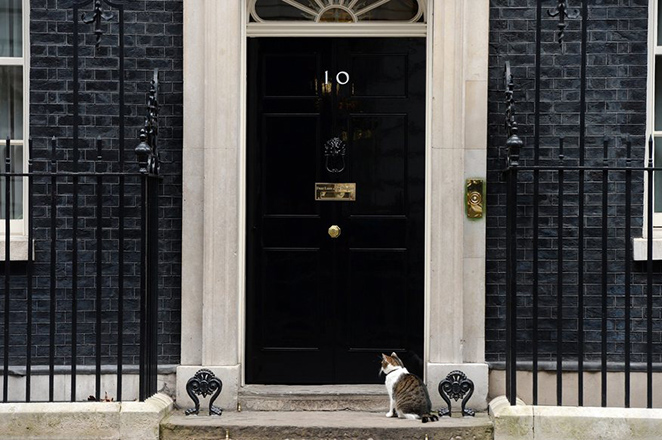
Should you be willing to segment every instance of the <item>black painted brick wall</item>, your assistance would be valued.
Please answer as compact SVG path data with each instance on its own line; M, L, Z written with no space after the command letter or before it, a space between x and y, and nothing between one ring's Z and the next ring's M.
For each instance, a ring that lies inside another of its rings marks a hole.
M525 143L521 162L532 166L534 154L536 0L490 0L489 117L487 251L487 273L486 348L488 361L503 361L505 357L505 232L506 194L502 170L505 165L504 94L503 70L506 61L510 61L514 77L520 133ZM610 163L624 165L625 140L628 135L633 143L633 164L643 165L645 146L648 0L588 0L588 22L586 112L586 164L602 164L603 138L608 137ZM565 137L565 163L578 165L578 156L580 102L581 28L579 19L569 19L563 48L557 43L557 19L548 16L547 11L557 6L555 1L543 1L539 149L541 164L558 164L559 136ZM587 172L584 225L586 249L585 255L584 324L586 360L598 360L601 352L602 247L602 172ZM556 306L558 174L541 172L540 223L540 276L539 331L541 359L555 359L557 314ZM611 173L608 188L608 344L609 360L622 361L624 350L624 173ZM564 352L577 358L577 280L578 172L566 173L564 227ZM519 351L522 358L531 358L532 322L531 293L531 263L532 173L523 172L520 177L518 214L520 291ZM635 263L633 267L632 346L634 362L645 361L645 264ZM662 347L660 265L655 263L654 361L661 361ZM632 220L633 235L641 236L643 209L643 175L635 172ZM582 7L580 1L569 1L570 9Z
M159 301L159 363L178 364L180 354L180 318L182 177L182 48L183 0L132 0L125 3L125 67L126 117L124 158L126 170L137 170L135 150L137 135L146 114L145 98L154 68L159 68L160 88L159 147L162 161L160 198ZM58 170L72 170L73 102L73 17L72 0L32 0L30 27L30 133L34 141L34 165L36 170L47 170L50 158L50 137L57 136ZM114 17L102 26L105 32L98 50L94 49L93 25L80 24L80 171L119 171L118 11L114 10ZM96 178L81 178L79 189L79 266L77 363L93 364L95 359L96 281ZM48 364L49 349L51 188L50 179L37 178L34 183L35 268L32 334L32 363L38 365ZM117 178L104 181L102 191L103 240L102 363L115 365L117 356L118 264L117 234L118 216L118 182ZM69 365L71 359L71 314L72 182L59 179L57 185L57 295L55 364ZM136 364L138 359L139 295L140 186L138 178L127 178L125 232L124 363ZM27 331L25 263L13 263L10 296L10 365L25 364ZM96 137L103 141L102 161L97 161ZM4 315L4 298L0 305L0 315ZM91 4L83 10L91 15ZM4 322L0 322L0 336L4 330Z

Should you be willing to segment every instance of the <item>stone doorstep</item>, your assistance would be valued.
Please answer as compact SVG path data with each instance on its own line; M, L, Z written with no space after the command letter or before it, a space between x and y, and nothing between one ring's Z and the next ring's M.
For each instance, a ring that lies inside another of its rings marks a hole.
M243 411L345 411L384 412L388 411L388 396L384 385L344 385L322 386L298 386L248 385L239 389L238 401Z
M477 440L493 440L493 426L487 414L479 413L476 417L452 418L445 417L438 421L423 424L419 421L389 418L382 413L349 411L258 411L227 412L220 416L185 416L181 410L173 413L161 423L161 440L253 440L322 440L340 439L383 440L443 440L459 438Z

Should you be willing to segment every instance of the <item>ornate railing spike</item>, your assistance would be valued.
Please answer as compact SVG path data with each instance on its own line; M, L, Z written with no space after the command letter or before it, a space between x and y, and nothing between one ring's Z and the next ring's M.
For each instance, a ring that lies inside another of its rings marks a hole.
M580 12L576 9L572 10L571 15L568 11L566 0L559 0L556 8L547 11L550 17L559 17L559 22L557 26L559 30L558 33L558 41L559 45L562 45L564 38L565 28L567 27L567 23L565 21L566 18L574 19L580 17Z
M95 0L94 9L91 18L86 18L86 13L81 14L81 19L85 24L89 24L94 23L95 25L96 45L97 49L100 46L101 38L103 35L103 31L101 27L101 20L108 21L113 18L113 14L109 12L103 12L103 6L101 0Z
M505 125L507 136L507 141L506 141L508 160L508 166L518 166L520 151L523 146L523 142L518 135L518 126L515 117L516 112L515 108L514 89L514 81L509 62L507 61L505 65L505 71L506 93L505 91L506 103Z
M141 172L156 176L160 170L160 161L158 147L158 116L159 112L158 93L159 88L158 77L158 69L154 69L154 73L149 92L147 93L146 104L147 110L144 125L140 130L139 135L140 142L136 149Z
M508 137L518 133L517 123L515 117L514 83L513 76L511 72L510 63L506 60L505 67L505 78L506 90L505 95L506 111L505 126Z

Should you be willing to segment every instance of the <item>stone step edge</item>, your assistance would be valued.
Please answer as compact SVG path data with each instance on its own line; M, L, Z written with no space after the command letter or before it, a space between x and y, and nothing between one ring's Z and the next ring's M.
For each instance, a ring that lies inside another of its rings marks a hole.
M319 386L247 385L240 389L238 395L238 402L244 410L257 411L349 411L384 412L388 410L388 395L383 385L335 385L331 386L325 385Z
M388 409L388 396L381 397L371 396L366 398L362 396L343 397L331 396L312 396L298 397L289 396L286 398L265 398L255 397L245 398L239 397L238 402L244 410L253 411L352 411L379 412L386 412Z
M311 396L318 395L322 396L329 395L352 396L353 395L380 396L388 394L384 384L377 385L316 385L308 386L286 385L245 385L239 388L238 393L241 396L261 396L284 395L292 395Z

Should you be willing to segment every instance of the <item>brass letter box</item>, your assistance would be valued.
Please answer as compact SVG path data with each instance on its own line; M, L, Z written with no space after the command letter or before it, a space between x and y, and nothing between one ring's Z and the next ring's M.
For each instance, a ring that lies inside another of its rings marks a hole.
M356 183L315 183L315 201L356 201Z

